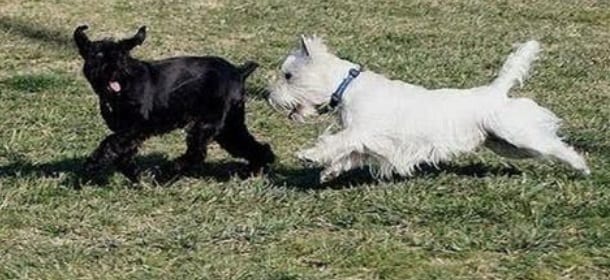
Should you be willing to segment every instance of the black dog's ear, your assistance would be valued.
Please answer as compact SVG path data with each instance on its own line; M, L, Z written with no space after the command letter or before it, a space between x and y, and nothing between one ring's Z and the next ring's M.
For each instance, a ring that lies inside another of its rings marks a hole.
M123 49L128 51L132 49L137 46L142 44L146 37L146 26L142 26L134 36L130 38L121 40L119 43Z
M88 25L81 25L76 28L73 35L74 39L75 42L81 56L85 57L89 49L90 45L91 42L87 36L84 32L84 30L88 29Z

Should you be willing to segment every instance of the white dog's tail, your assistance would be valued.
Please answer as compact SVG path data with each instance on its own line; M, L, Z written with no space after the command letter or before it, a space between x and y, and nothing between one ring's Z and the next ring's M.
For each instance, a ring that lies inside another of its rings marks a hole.
M541 49L539 42L532 40L525 43L521 44L515 52L511 53L505 62L500 71L497 78L492 82L491 86L497 89L492 91L506 96L508 92L517 82L522 85L527 76L533 62L537 59Z

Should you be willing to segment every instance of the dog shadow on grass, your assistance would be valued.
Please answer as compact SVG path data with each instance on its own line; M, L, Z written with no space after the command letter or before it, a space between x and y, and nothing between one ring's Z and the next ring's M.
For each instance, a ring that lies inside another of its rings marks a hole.
M375 178L368 168L361 168L352 170L343 174L336 179L323 184L319 184L319 176L320 168L296 168L281 166L276 169L271 176L271 180L274 185L292 187L301 190L340 189L349 188L353 188L361 186L375 184L380 181L397 183L409 180L408 177L395 176L385 179L379 179ZM449 164L441 165L437 168L432 166L421 166L419 170L413 175L416 177L425 177L432 178L440 176L444 174L453 174L466 177L479 178L494 176L509 176L520 175L523 173L514 166L492 166L481 163L473 163L475 164L459 165Z
M43 163L33 163L29 160L21 158L12 159L12 163L6 165L0 166L0 178L30 178L53 177L65 177L63 184L66 184L72 187L77 188L74 184L77 182L74 180L79 178L79 171L85 158L67 158L55 161Z
M34 163L22 158L14 158L12 163L0 167L0 178L63 178L61 185L79 190L84 185L104 187L108 185L114 170L101 171L95 178L86 177L81 171L86 157L72 157L44 163ZM243 162L233 160L229 161L206 162L185 172L177 174L167 171L171 163L164 154L154 153L136 157L137 164L150 176L144 175L143 180L147 177L152 177L157 184L163 186L170 186L176 181L184 178L207 179L212 179L219 182L226 182L236 177L247 178L247 165ZM360 186L376 184L378 180L365 168L357 169L347 172L331 182L319 184L319 173L322 169L294 166L279 165L274 167L267 176L272 185L289 187L305 191L310 190L355 188ZM480 163L465 165L448 165L438 168L423 166L415 176L435 177L444 174L452 174L477 178L491 176L510 176L522 174L519 170L511 166L491 166ZM397 176L392 178L382 180L388 182L401 182L409 179ZM134 188L138 188L138 183L132 183L125 179Z
M21 158L12 159L12 163L0 167L0 178L32 178L36 179L45 178L63 178L61 185L75 189L81 189L84 185L102 187L106 186L110 183L110 179L117 171L112 169L101 171L93 177L87 176L82 172L86 157L72 157L49 162L39 163L32 163L31 161ZM162 154L155 153L136 157L137 164L145 171L141 180L147 180L152 179L157 185L164 186L169 186L178 180L184 178L210 178L220 182L224 182L229 180L235 176L240 176L245 173L246 167L245 163L233 161L221 162L206 162L185 172L179 173L169 172L172 161ZM130 182L126 178L123 180L133 188L138 188L139 184Z
M4 16L0 16L0 30L6 31L23 37L29 39L38 41L60 49L72 48L73 44L70 32L63 30L54 30L41 26L35 25L28 21L12 17Z
M273 185L286 187L304 191L309 190L336 189L352 188L375 183L375 178L365 169L357 169L347 172L334 180L323 184L319 184L319 174L322 169L318 168L302 167L296 166L278 166L273 170L269 176L270 180Z

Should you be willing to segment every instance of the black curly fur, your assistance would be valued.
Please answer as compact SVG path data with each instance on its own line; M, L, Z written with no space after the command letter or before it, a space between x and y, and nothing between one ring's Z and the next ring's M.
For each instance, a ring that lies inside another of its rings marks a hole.
M116 41L108 39L97 41L90 41L84 33L88 26L79 26L74 32L74 38L80 54L85 60L83 71L85 76L98 96L101 113L107 125L113 133L104 139L99 146L86 161L85 168L86 175L93 175L106 167L113 166L131 180L137 180L140 172L133 160L138 151L138 147L149 137L166 133L179 128L186 128L187 132L187 151L175 161L175 171L181 171L204 160L206 156L206 146L213 139L232 155L248 160L252 171L259 172L273 162L275 157L269 145L257 142L249 132L245 124L245 79L259 66L253 61L237 67L219 57L177 57L154 61L143 61L132 58L128 52L145 41L146 28L142 26L134 37Z

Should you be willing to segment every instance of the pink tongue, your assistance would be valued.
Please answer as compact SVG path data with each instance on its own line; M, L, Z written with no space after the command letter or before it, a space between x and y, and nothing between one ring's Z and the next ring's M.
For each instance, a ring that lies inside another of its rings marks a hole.
M109 84L110 88L115 92L120 92L121 90L121 84L120 86L119 82L114 81L110 81Z

